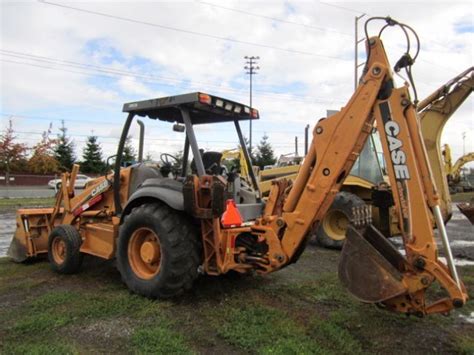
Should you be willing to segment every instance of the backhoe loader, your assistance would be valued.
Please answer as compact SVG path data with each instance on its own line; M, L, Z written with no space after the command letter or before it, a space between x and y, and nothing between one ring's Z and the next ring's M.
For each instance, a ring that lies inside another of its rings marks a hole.
M220 152L200 152L193 125L233 121L248 165L250 162L239 121L259 118L259 111L232 101L203 93L196 93L128 103L122 107L127 116L118 146L114 172L92 182L82 194L75 196L72 188L79 167L65 175L54 208L18 210L17 227L9 254L19 261L47 252L53 270L71 274L79 269L83 253L108 259L115 258L123 280L133 292L152 298L173 297L191 288L198 274L221 275L230 271L265 274L279 270L297 261L305 247L309 232L324 217L375 125L380 134L394 201L399 218L405 254L401 254L371 223L370 208L355 208L341 256L338 273L342 283L354 296L364 302L375 303L388 310L421 316L434 313L446 313L465 304L468 296L454 264L439 205L439 197L433 180L416 113L416 93L411 76L411 69L419 50L412 57L410 45L395 66L395 71L405 70L414 93L412 100L408 83L397 88L381 39L385 28L395 26L406 34L415 33L411 28L390 18L375 17L366 22L366 45L368 55L362 81L344 108L332 117L320 119L315 126L309 151L293 184L284 179L274 183L267 201L261 200L252 168L248 169L256 193L246 201L238 201L237 177L226 176L219 165ZM124 144L133 120L137 116L175 123L176 130L186 131L182 170L164 177L159 169L138 164L121 169ZM433 228L434 218L445 250L447 266L439 259ZM425 291L436 281L447 294L438 299L428 298ZM384 25L378 36L369 37L367 26L374 21L383 21ZM193 154L190 172L186 171L190 148Z

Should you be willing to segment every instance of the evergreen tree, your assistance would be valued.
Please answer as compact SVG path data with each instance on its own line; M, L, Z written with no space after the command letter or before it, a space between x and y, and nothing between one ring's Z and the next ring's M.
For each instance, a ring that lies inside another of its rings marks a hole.
M64 124L64 121L62 121L62 127L58 129L62 132L57 136L57 143L54 149L55 158L59 163L61 171L69 171L71 170L76 158L74 152L74 144L72 140L66 135L67 129Z
M276 160L276 159L274 155L273 149L268 141L269 137L265 134L264 134L257 148L257 151L255 159L255 163L263 170L264 166L271 165L275 164Z
M102 173L105 165L103 161L102 153L102 149L100 145L97 140L97 136L92 135L87 138L86 146L83 151L83 161L81 165L81 171L84 173Z
M128 164L136 162L136 153L131 141L131 136L128 136L126 139L123 152L122 159L122 163Z

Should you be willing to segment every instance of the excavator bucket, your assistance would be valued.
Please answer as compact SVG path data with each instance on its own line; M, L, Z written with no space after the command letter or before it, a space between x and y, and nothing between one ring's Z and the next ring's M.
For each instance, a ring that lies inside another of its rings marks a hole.
M348 229L339 264L339 277L341 282L348 290L354 296L361 301L371 303L379 303L403 294L407 292L402 280L402 274L405 264L405 260L398 250L371 224L362 232L351 224Z
M472 224L474 225L474 198L473 200L472 198L470 203L463 203L457 204L457 206L461 213L466 216L471 223Z

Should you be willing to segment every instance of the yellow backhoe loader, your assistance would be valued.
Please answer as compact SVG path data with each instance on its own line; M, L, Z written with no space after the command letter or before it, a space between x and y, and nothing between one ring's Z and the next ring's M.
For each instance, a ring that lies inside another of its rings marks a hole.
M393 199L404 246L404 255L384 237L371 222L372 214L367 206L355 207L341 255L339 276L344 286L361 301L372 303L391 311L421 316L434 313L446 313L465 304L469 296L455 268L439 204L439 196L433 180L416 112L416 92L410 70L418 55L419 43L412 28L389 18L375 17L365 22L367 58L361 83L343 109L333 116L320 119L315 126L309 151L293 184L288 180L280 180L274 183L266 203L260 197L240 126L240 121L259 118L258 111L236 102L203 93L195 93L129 103L122 107L127 116L117 150L114 172L90 182L82 194L75 195L73 188L78 168L63 176L61 191L53 209L18 209L16 230L9 253L18 262L47 252L53 270L64 273L78 272L84 253L107 259L115 259L123 280L129 289L144 296L163 298L175 296L191 288L198 274L221 275L230 271L265 274L279 270L297 261L304 249L310 230L323 219L374 128L379 132L392 190L384 192L384 197ZM126 138L135 116L175 123L176 129L186 133L182 169L164 177L158 168L137 164L122 169L121 162ZM244 153L255 194L249 200L236 203L237 189L220 168L221 152L200 152L193 125L233 121ZM381 37L388 26L400 28L416 44L409 46L394 67L395 72L405 71L414 94L412 99L408 83L397 88ZM446 266L439 258L433 228L433 220L437 226L447 260ZM369 37L367 25L375 21L384 21L378 36ZM445 291L443 297L439 291L427 297L427 289L435 282ZM191 171L186 171L190 148L193 154Z

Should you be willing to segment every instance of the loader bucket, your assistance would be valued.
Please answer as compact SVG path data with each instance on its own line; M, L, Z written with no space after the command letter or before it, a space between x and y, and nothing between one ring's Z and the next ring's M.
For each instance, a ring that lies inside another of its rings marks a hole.
M351 294L361 301L371 303L379 303L400 295L408 292L402 282L402 274L405 264L405 260L401 254L395 248L373 225L369 225L362 233L351 224L348 229L339 264L339 277L341 282L348 290Z
M48 230L51 228L48 224L53 208L31 208L27 209L19 209L16 214L16 224L17 228L14 234L9 248L7 254L10 257L16 262L23 262L30 258L35 257L41 254L47 253L48 247L48 238L49 234Z
M12 261L19 262L23 262L28 258L27 255L27 250L23 244L22 245L15 235L12 239L11 243L7 252L7 256L8 256L14 260Z

